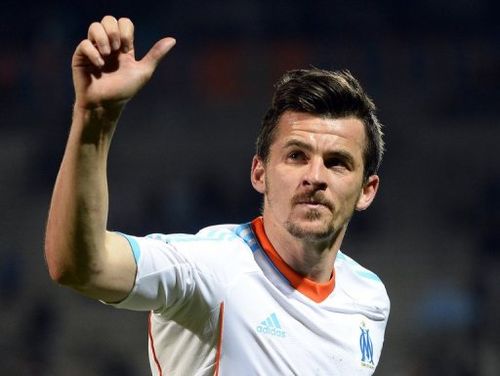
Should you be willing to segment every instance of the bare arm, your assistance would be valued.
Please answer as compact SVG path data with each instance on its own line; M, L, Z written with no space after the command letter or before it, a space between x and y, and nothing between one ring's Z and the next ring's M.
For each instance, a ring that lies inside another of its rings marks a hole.
M107 15L100 23L93 23L89 28L88 37L77 46L72 61L73 80L76 95L71 131L54 189L48 219L45 243L45 254L51 278L59 283L69 286L93 298L109 301L118 301L124 298L133 287L136 267L128 242L121 236L107 231L108 197L106 170L109 149L113 133L124 106L149 80L161 58L172 48L176 41L171 38L165 38L156 43L142 60L135 60L133 42L134 26L129 19L117 19Z

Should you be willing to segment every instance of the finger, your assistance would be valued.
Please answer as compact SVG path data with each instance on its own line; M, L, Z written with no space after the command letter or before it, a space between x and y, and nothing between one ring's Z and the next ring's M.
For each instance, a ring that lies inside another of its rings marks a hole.
M88 39L94 44L95 44L101 55L106 56L110 54L111 52L110 42L107 34L102 24L97 22L95 22L90 25L88 32Z
M115 17L107 15L100 21L109 39L109 41L112 51L116 51L120 49L121 44L120 35L120 31L118 26L118 22Z
M75 52L75 56L82 56L89 60L92 64L98 67L102 67L105 63L99 51L93 43L89 39L85 39L80 43Z
M158 64L165 55L171 50L177 41L173 38L164 38L157 42L155 44L142 59L141 63L146 65L146 68L153 72L156 68Z
M122 51L126 53L134 49L134 25L129 18L121 18L118 20L118 24L120 35Z

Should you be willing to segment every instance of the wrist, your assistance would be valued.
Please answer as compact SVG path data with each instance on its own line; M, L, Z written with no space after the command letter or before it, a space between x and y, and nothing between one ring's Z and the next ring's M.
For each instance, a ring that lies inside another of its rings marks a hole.
M75 102L73 110L73 117L72 128L74 132L81 141L79 142L94 144L104 142L107 144L111 139L122 111L123 107L95 107L90 109L80 105L78 102Z
M109 106L100 105L96 106L90 106L77 100L76 100L73 107L73 117L77 116L90 119L88 120L114 121L118 120L125 105L124 103L117 104Z

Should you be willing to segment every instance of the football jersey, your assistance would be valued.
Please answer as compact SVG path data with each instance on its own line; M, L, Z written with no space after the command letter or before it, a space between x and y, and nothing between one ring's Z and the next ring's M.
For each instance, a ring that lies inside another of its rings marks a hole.
M137 264L137 273L134 288L126 299L115 305L120 308L151 311L149 318L149 358L153 375L336 375L342 376L371 375L379 363L390 306L384 285L375 274L364 268L340 251L337 255L331 280L325 283L317 283L298 274L283 261L266 236L261 216L252 222L240 225L221 225L204 228L195 235L179 234L152 234L145 237L126 236L132 247Z

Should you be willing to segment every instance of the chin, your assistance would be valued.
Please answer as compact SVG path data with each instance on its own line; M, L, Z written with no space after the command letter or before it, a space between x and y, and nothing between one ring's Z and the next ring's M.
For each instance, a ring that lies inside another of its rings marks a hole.
M315 221L307 221L303 222L295 221L287 221L285 225L288 232L293 236L300 239L304 240L317 241L326 240L332 237L336 232L336 231L332 223L326 223L322 221L317 220Z

